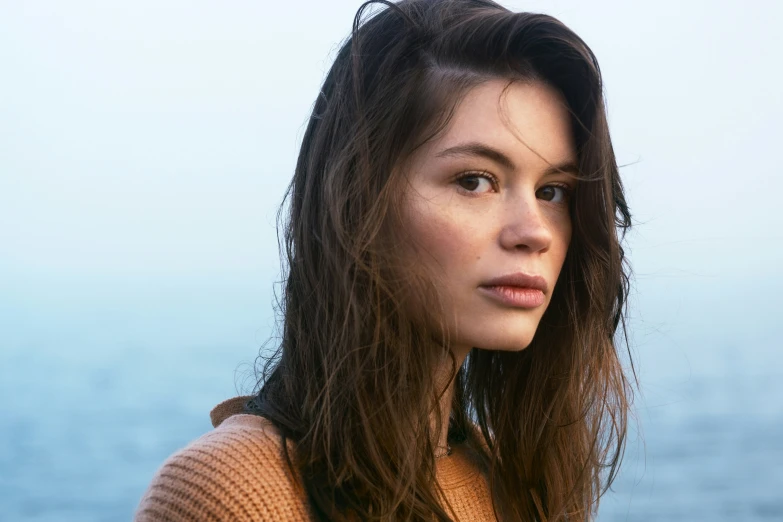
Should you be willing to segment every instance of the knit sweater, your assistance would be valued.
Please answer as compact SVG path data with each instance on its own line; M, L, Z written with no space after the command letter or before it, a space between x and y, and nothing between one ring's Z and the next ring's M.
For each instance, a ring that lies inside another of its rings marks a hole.
M231 521L244 522L272 521L276 522L307 521L312 518L298 471L292 475L285 461L280 433L270 421L260 416L243 413L243 405L251 397L236 397L220 403L210 413L214 428L168 458L156 472L135 513L135 522ZM475 453L465 444L452 444L452 454L436 459L436 479L444 491L446 499L453 509L449 514L456 520L467 522L495 521L486 473ZM289 453L293 453L294 443L288 439Z

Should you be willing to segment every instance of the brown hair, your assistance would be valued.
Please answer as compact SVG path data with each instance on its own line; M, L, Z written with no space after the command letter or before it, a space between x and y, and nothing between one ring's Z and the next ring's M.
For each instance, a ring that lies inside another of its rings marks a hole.
M463 440L479 453L487 466L496 514L500 520L587 521L596 512L598 500L614 479L623 453L631 391L617 347L616 331L625 321L630 269L620 243L631 222L608 130L600 71L595 56L584 42L557 19L543 14L513 13L489 0L404 0L396 4L379 0L363 3L356 15L351 36L341 47L316 100L286 198L290 205L283 228L285 289L278 303L282 326L280 344L264 366L257 396L247 404L247 411L267 417L296 445L295 455L286 455L290 466L299 470L315 518L322 520L451 520L437 496L430 419L444 390L437 388L431 371L448 352L448 331L426 329L410 310L432 297L432 279L403 262L394 246L405 240L400 212L405 180L403 165L413 152L446 126L457 104L472 87L492 78L544 82L561 92L571 115L581 181L570 203L573 235L555 290L530 346L518 352L473 349L454 378L455 390L449 428L449 440ZM366 21L362 16L370 4L386 5Z

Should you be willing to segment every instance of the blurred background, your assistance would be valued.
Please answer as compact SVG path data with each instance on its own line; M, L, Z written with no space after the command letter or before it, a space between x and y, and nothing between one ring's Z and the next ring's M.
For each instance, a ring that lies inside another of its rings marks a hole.
M291 175L309 111L340 42L349 32L359 0L279 2L177 0L120 2L33 0L0 4L0 518L9 521L83 521L128 520L155 470L169 454L210 429L208 411L218 402L253 388L252 363L274 327L273 284L281 278L274 218ZM783 102L780 94L783 4L776 2L659 1L655 2L501 1L508 9L553 14L577 32L597 54L605 79L611 130L636 227L626 240L635 275L631 304L630 339L640 381L636 415L622 472L600 507L601 522L676 520L783 520L783 275L783 216L780 209Z

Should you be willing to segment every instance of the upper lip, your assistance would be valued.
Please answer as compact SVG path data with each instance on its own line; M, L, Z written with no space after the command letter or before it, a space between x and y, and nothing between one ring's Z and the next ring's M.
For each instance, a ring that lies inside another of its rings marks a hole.
M482 284L481 286L511 286L516 287L537 289L547 293L547 282L542 276L526 274L522 272L517 272L515 273L507 274L490 280Z

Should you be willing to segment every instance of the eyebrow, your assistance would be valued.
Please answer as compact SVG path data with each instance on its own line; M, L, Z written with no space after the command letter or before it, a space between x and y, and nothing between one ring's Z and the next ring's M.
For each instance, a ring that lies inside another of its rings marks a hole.
M509 170L516 170L516 167L511 158L499 150L480 142L473 141L453 146L436 153L436 157L457 157L461 156L484 157L496 163ZM549 175L559 173L565 173L578 175L578 166L573 162L569 160L558 164L553 165L545 170L544 175Z

